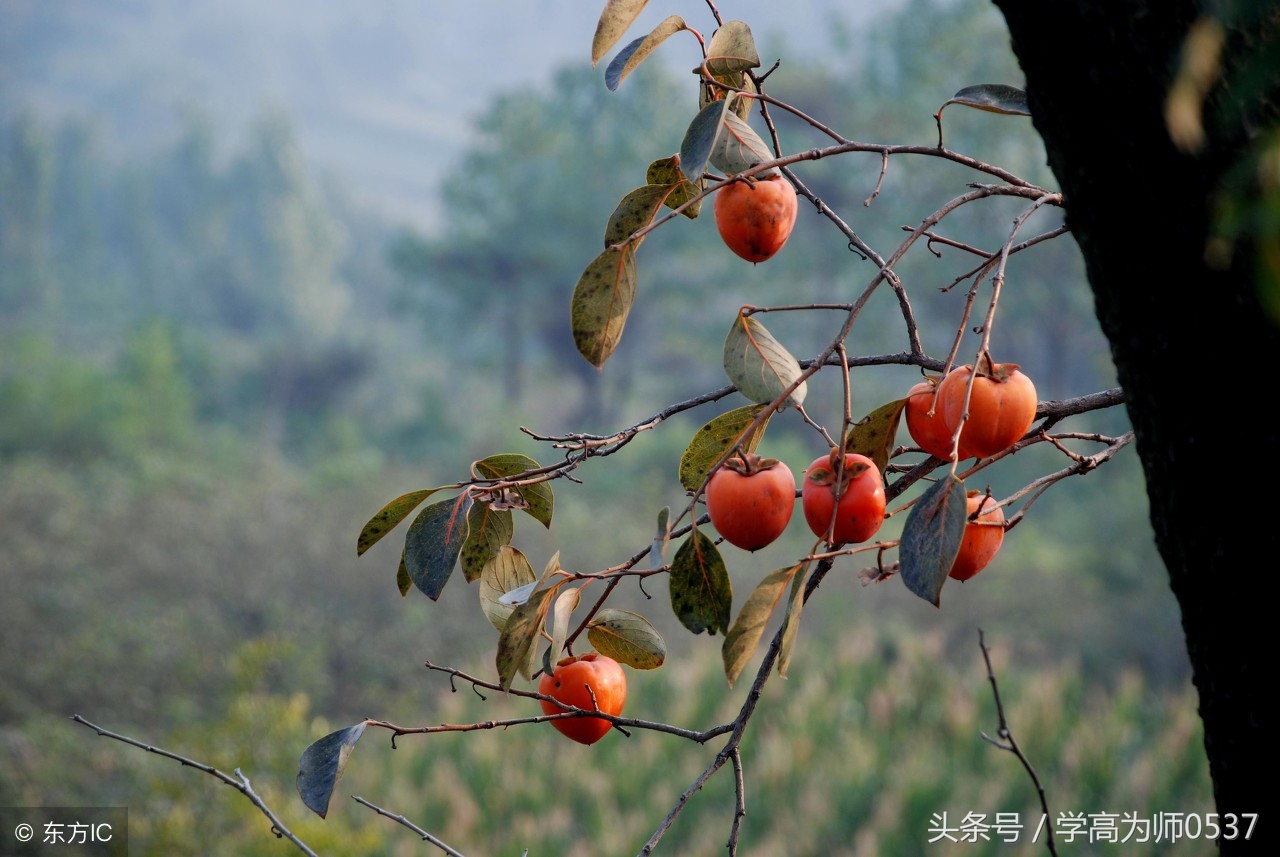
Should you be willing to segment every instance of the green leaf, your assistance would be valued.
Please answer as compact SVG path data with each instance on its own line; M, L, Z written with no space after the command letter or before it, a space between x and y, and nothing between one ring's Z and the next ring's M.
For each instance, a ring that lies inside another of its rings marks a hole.
M331 733L313 743L305 749L301 757L295 784L304 804L322 818L326 817L333 793L342 775L353 748L365 730L368 721Z
M414 584L432 600L438 599L452 572L467 533L466 521L472 501L470 497L463 495L453 500L448 500L428 506L415 518L406 537L404 558L407 571Z
M511 512L506 510L494 511L488 503L475 502L469 512L467 519L468 533L460 552L460 559L465 578L469 584L479 579L486 564L504 546L510 544L514 531L514 526Z
M508 691L518 671L528 679L532 673L531 664L536 663L536 643L539 638L555 593L558 588L558 584L541 591L536 591L525 603L515 607L501 633L497 647L496 662L500 685L503 691Z
M772 414L765 418L755 431L744 438L745 432L760 413L767 407L761 403L740 407L716 417L702 427L695 435L683 454L679 464L679 478L682 485L687 491L694 492L700 488L711 470L741 438L743 452L753 453L758 447Z
M408 571L405 560L404 551L402 548L402 554L397 572L397 584L400 594L405 598L413 587L413 581L411 576Z
M659 668L664 663L666 655L666 645L661 635L649 621L637 613L619 609L606 608L600 611L588 626L588 640L597 651L632 668L647 670Z
M743 395L755 402L771 403L803 374L799 363L772 335L762 324L747 316L739 314L725 339L724 348L724 368L729 379ZM783 406L800 406L805 398L807 383L801 383L783 402Z
M429 488L406 493L389 502L365 524L358 538L357 555L361 555L393 528L429 496L441 488Z
M981 84L962 88L939 108L938 115L950 104L959 104L994 113L1013 115L1030 115L1025 90L1002 84Z
M579 353L594 366L601 368L617 348L636 293L637 280L633 246L628 245L619 251L607 249L587 266L576 285L571 302L571 328Z
M727 632L722 647L723 666L729 685L733 686L756 650L772 612L781 599L787 585L804 565L798 565L776 570L767 575L748 597L733 624Z
M486 563L481 573L478 589L482 611L493 626L500 632L504 630L511 614L517 605L509 602L508 595L524 587L532 587L536 582L536 575L526 556L519 550L508 545L500 548L497 554Z
M724 75L759 67L761 63L750 27L742 20L729 20L715 32L707 46L707 56L706 65L713 75Z
M732 588L725 564L712 540L695 529L679 549L673 561L669 582L669 588L673 611L682 624L695 634L705 631L711 635L728 630L732 598Z
M605 231L604 244L606 248L622 243L635 232L649 225L667 200L674 192L674 187L648 184L630 192L620 201L611 215ZM633 251L642 243L643 239L631 243L630 247Z
M549 647L544 651L543 668L547 673L553 671L555 662L560 658L559 654L564 645L569 632L569 626L572 613L580 603L581 587L572 587L563 590L553 601L550 612L551 640Z
M505 453L490 456L473 464L473 470L481 478L492 480L502 480L514 477L518 478L531 471L541 469L539 463L527 456L516 453ZM514 489L522 502L523 510L546 527L550 528L554 511L554 493L549 482L538 482L521 486Z
M960 547L967 518L966 494L963 482L949 473L945 478L930 486L921 496L912 508L904 525L899 552L901 578L911 592L936 606L940 606L940 593Z
M592 67L596 66L601 58L619 41L644 8L648 0L608 0L597 25L592 44Z
M680 170L678 155L654 161L649 165L646 175L646 183L653 185L661 185L671 188L671 192L666 196L664 203L667 207L675 209L684 204L705 189L705 180L694 183L689 181ZM700 214L701 200L682 210L682 214L690 219L694 219Z
M726 116L709 157L710 163L717 168L731 175L741 172L763 162L773 160L773 154L766 143L747 123L734 112L729 112ZM778 172L776 169L762 171L761 176Z
M672 15L665 19L652 31L646 36L635 39L613 58L606 70L605 79L607 87L612 91L616 91L621 82L665 40L676 32L688 29L684 20L679 15Z
M721 99L713 102L700 110L686 130L680 149L680 167L685 176L692 182L700 182L703 178L722 126L729 111L729 102L733 99Z
M801 612L804 604L804 594L807 563L794 578L792 583L787 612L784 620L778 660L777 665L778 674L785 678L790 662L798 632Z
M875 463L881 474L885 473L894 444L900 420L907 401L905 398L887 403L865 416L851 427L846 437L844 448L845 452L865 455Z

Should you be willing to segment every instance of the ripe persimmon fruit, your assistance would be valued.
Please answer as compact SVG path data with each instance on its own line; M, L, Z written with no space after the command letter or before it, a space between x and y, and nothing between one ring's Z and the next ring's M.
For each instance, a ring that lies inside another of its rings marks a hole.
M786 242L792 232L798 212L797 194L791 183L781 173L760 177L727 181L715 194L714 211L716 225L725 244L739 256L753 263L763 262L776 254Z
M837 481L835 452L814 459L806 472L802 487L802 505L807 523L814 534L832 544L864 542L875 534L883 522L886 505L886 498L880 471L871 459L861 454L845 453L840 485Z
M959 550L949 572L951 578L963 581L971 578L988 565L998 552L1003 542L1005 517L1003 511L988 494L970 490L966 500L968 517Z
M944 460L950 460L951 450L952 430L947 426L940 403L935 403L935 393L938 383L937 379L929 378L914 385L908 392L904 409L908 432L915 444L929 454Z
M980 362L968 403L969 419L965 420L958 442L958 460L989 457L1007 449L1023 437L1034 421L1038 400L1034 385L1015 363L994 363L986 354ZM961 424L965 408L965 392L974 369L962 365L949 372L939 385L937 409L942 415L949 432L953 433Z
M705 493L708 514L714 527L725 540L742 549L754 551L766 546L778 538L788 525L794 509L796 484L792 471L783 463L754 454L733 457L720 466L710 478Z
M626 678L621 666L613 659L595 651L583 655L561 659L551 673L544 673L540 680L538 690L542 694L570 706L590 711L596 711L615 716L621 714L626 698ZM589 716L557 719L550 721L558 731L575 741L589 745L601 739L612 727L610 720ZM544 714L564 713L564 709L547 700L539 700Z

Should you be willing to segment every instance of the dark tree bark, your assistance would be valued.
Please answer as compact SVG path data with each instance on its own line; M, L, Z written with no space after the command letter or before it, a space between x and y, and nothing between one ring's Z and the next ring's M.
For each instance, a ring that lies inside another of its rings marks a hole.
M1134 0L994 0L1004 14L1023 70L1034 123L1046 144L1049 162L1066 197L1069 224L1083 252L1101 326L1109 339L1144 468L1156 541L1179 604L1200 707L1218 812L1262 812L1252 843L1222 841L1222 853L1239 853L1267 842L1273 822L1263 804L1274 763L1270 713L1263 693L1273 676L1273 643L1267 625L1273 607L1260 582L1274 574L1275 495L1267 467L1248 467L1248 458L1265 463L1279 448L1275 420L1259 416L1256 403L1272 399L1280 332L1259 304L1255 248L1245 240L1225 265L1205 261L1215 195L1250 143L1248 130L1258 120L1274 124L1277 89L1273 86L1232 86L1234 68L1256 56L1261 43L1275 44L1273 7L1247 28L1228 29L1224 76L1205 106L1207 145L1191 155L1172 144L1162 112L1188 30L1208 3Z

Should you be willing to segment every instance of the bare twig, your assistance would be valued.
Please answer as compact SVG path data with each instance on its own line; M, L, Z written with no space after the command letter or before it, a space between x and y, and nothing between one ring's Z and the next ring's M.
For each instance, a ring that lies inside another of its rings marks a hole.
M1017 743L1008 724L983 631L979 628L979 642L996 706L998 719L997 739L990 737L984 732L980 733L982 738L997 748L1013 753L1019 760L1028 774L1037 791L1044 817L1049 819L1050 811L1045 790L1032 765ZM1047 847L1052 855L1057 855L1056 843L1054 837L1053 824L1046 824L1047 836Z
M405 816L391 812L371 802L360 796L352 795L354 801L398 823L412 831L423 839L439 848L450 857L466 857L462 853L453 848L432 834L409 821Z
M279 838L289 839L300 851L312 857L317 857L316 853L287 828L279 818L253 789L249 780L238 767L234 771L234 777L216 768L169 751L105 729L77 715L72 715L71 720L93 730L100 736L110 738L143 750L172 760L210 775L240 792L270 821L273 833Z

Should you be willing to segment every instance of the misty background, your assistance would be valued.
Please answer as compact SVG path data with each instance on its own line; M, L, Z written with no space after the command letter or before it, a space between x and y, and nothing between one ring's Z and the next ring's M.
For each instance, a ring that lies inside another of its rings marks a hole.
M357 560L354 539L367 518L398 493L466 479L471 460L516 451L548 463L559 453L521 433L612 432L643 421L671 403L723 385L720 343L739 305L848 301L874 273L808 205L779 256L753 268L724 250L708 215L654 232L639 254L640 293L620 349L601 373L577 356L568 329L568 299L615 203L643 181L646 164L674 152L696 108L696 42L678 33L613 94L588 59L599 4L292 3L0 2L0 586L0 805L129 805L132 853L281 853L255 809L205 776L101 739L67 720L72 713L228 770L238 766L320 853L422 854L422 843L345 798L355 792L404 814L468 853L624 853L637 849L706 760L708 751L650 733L567 751L553 731L534 727L388 743L370 734L359 746L327 822L309 817L292 788L299 754L316 737L367 717L415 724L522 716L519 699L478 699L421 668L426 658L490 676L495 635L459 574L438 603L395 590L400 531ZM1054 487L1007 538L999 560L968 585L947 587L940 612L891 582L863 589L853 560L833 571L808 609L789 680L769 684L746 760L750 814L743 842L760 853L924 853L931 813L1031 812L1035 798L1020 768L977 736L996 727L976 639L981 626L993 643L1019 735L1064 810L1208 810L1211 802L1177 611L1152 544L1139 468L1131 450L1097 472ZM752 25L773 93L859 141L934 144L936 108L964 84L1021 81L996 12L975 0L720 5ZM552 530L518 519L515 542L539 568L555 550L576 570L610 567L648 543L658 508L684 505L675 465L699 425L742 401L731 399L680 415L559 483ZM1115 384L1076 249L1065 237L1013 258L992 346L998 359L1020 362L1044 399L1070 398ZM896 158L872 206L881 159L860 154L797 165L797 172L880 253L976 178L950 163ZM692 637L671 618L663 582L619 589L619 605L645 613L668 638L668 666L633 677L627 713L702 728L732 717L742 698L719 674L719 638ZM948 108L947 145L1053 187L1030 121ZM939 291L973 264L960 251L916 249L900 266L931 354L946 355L963 302L962 290ZM713 783L663 842L675 854L722 848L733 803L728 783ZM976 246L998 247L1022 205L995 199L950 219L945 234ZM781 542L754 556L726 547L738 606L762 575L808 550L795 524ZM903 350L897 305L884 289L848 341L853 356ZM919 374L902 366L854 372L856 415L903 395ZM831 318L802 313L770 316L770 328L800 358L816 353L834 334ZM987 472L999 497L1064 464L1060 455L1034 448ZM797 472L822 451L800 420L776 418L767 444ZM704 5L650 2L633 35L676 12L708 36L714 25ZM815 419L839 419L840 384L819 377L808 399ZM799 151L824 142L809 128L778 114L784 150ZM1069 430L1121 433L1126 417L1118 409L1069 421ZM1060 215L1041 212L1025 234L1052 229Z

